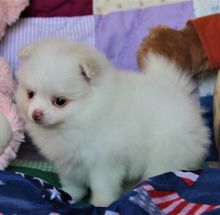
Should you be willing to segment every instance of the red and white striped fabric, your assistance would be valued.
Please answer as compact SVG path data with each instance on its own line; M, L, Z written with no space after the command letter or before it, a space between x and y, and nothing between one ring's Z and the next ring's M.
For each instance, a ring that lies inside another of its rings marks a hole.
M199 176L196 174L192 172L176 171L175 170L174 174L179 177L190 186L192 186L196 180L197 180Z
M156 189L151 185L150 184L146 184L141 186L141 187L147 191L151 198L153 202L160 210L166 214L171 215L198 215L215 209L220 208L220 205L216 205L202 204L194 202L190 202L180 196L177 192L173 191L160 190ZM184 181L189 187L192 187L195 183L199 177L200 176L192 172L176 171L172 173Z

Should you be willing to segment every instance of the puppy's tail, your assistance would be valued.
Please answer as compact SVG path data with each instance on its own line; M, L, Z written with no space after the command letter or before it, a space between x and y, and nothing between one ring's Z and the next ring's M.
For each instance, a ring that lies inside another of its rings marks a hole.
M171 61L167 58L161 55L152 53L150 53L145 57L144 61L144 65L142 71L145 75L148 80L159 85L163 86L168 89L179 90L183 90L181 91L188 93L186 94L190 94L195 91L196 86L189 72L179 69L175 62Z

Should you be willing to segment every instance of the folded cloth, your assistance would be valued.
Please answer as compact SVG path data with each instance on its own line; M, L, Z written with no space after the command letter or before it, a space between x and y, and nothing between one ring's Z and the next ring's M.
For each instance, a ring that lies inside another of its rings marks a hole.
M216 14L201 17L191 20L187 23L192 23L195 28L201 41L202 45L207 56L209 61L210 66L214 69L215 68L220 68L220 44L219 40L220 30L220 13Z

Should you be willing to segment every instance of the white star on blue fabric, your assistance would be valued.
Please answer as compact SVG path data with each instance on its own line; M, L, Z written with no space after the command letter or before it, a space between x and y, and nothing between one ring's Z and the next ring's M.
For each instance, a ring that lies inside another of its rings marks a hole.
M48 183L42 179L35 177L32 179L35 180L39 181L39 182L42 186L43 187L44 187L44 183Z
M25 178L25 174L19 172L15 172L15 174L20 175L24 178Z
M47 189L47 191L49 191L51 195L50 198L50 200L57 199L61 201L62 201L61 198L60 193L54 186L53 189Z
M72 199L73 200L69 200L68 203L71 204L75 204L76 202Z
M0 182L0 186L2 186L6 185L1 179Z
M52 212L48 215L62 215L60 213Z

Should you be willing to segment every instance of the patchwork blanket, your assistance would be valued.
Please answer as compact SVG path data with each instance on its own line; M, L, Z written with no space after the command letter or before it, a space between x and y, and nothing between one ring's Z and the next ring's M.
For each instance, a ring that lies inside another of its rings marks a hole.
M24 12L20 21L9 29L0 46L0 55L6 58L15 73L19 65L17 54L18 49L27 44L48 37L63 37L85 43L98 49L105 54L117 68L137 71L136 53L141 41L148 33L150 28L158 24L165 24L177 29L182 28L188 20L194 17L213 13L220 12L220 0L207 1L203 0L139 0L135 1L123 0L87 0L79 1L71 0L67 1L63 0L31 0L31 4ZM0 213L6 214L95 214L118 215L149 214L220 214L219 201L220 169L206 169L194 172L187 172L181 171L168 173L143 181L134 189L126 193L122 197L106 208L101 208L86 204L75 204L69 195L59 189L59 180L51 164L40 155L27 136L25 142L21 147L17 158L7 170L23 172L19 174L8 172L0 172ZM205 80L198 80L198 98L205 110L204 117L210 129L210 136L212 143L207 161L214 162L218 161L218 156L213 137L213 93L215 77L210 77Z

